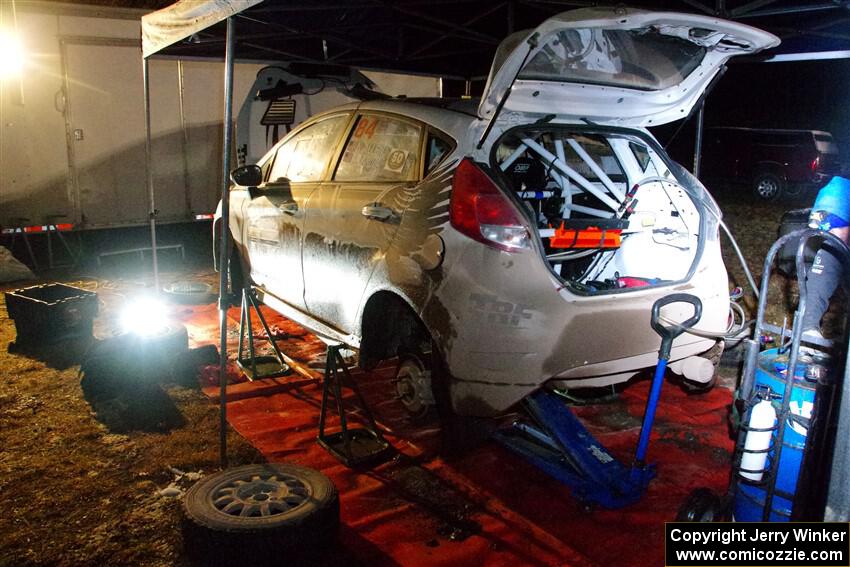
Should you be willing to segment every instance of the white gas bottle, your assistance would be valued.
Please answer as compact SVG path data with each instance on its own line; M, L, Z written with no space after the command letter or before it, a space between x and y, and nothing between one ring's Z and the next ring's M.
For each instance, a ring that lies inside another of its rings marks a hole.
M764 471L768 454L766 450L770 447L773 431L754 431L754 429L763 430L773 428L776 422L776 411L772 404L769 400L762 400L753 407L748 425L749 430L745 439L744 449L741 462L741 476L754 481L761 481L763 477L763 472L742 472L747 470L752 471Z

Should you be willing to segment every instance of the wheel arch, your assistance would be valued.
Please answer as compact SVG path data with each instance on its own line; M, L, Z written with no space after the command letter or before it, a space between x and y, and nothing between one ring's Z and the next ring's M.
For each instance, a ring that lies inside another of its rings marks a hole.
M782 163L774 161L760 161L755 163L752 169L751 180L755 180L760 174L769 173L775 175L781 179L784 183L787 182L787 176L784 165Z
M408 299L390 290L378 290L369 297L363 308L360 323L361 342L360 347L360 364L366 368L373 366L382 360L396 356L399 351L405 349L414 350L426 341L430 343L432 335L427 326Z

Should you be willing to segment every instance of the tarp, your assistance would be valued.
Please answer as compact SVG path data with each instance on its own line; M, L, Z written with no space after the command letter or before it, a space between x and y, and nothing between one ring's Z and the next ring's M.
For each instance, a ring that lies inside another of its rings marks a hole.
M322 394L321 380L308 380L299 374L226 386L228 423L271 462L289 462L319 470L332 479L339 492L341 516L339 555L326 559L325 565L483 565L498 567L543 567L549 565L639 567L664 564L664 522L672 521L693 488L704 487L722 495L728 486L730 455L735 443L728 435L727 408L732 402L732 369L724 369L725 380L708 392L692 396L668 382L661 396L648 457L659 471L641 501L622 510L588 509L571 494L567 487L494 442L484 440L484 426L478 432L478 440L447 454L440 452L440 435L434 421L412 422L395 394L395 366L389 363L367 372L352 368L352 377L396 452L395 458L367 469L346 468L316 442ZM634 380L621 393L571 408L597 439L625 464L631 461L649 389L649 380ZM280 348L302 366L312 369L324 367L325 344L305 329L262 306L262 310ZM180 308L178 318L187 326L192 346L215 344L218 322L214 304ZM212 400L219 400L218 376L217 367L204 369L204 391ZM229 334L229 378L241 378L235 362L239 333ZM327 431L339 431L339 421L329 411ZM240 310L232 307L228 313L231 328L239 322ZM257 338L255 346L263 354L269 353L268 342ZM344 401L357 405L351 390L343 388ZM360 427L359 417L348 415Z
M174 4L166 8L144 15L141 20L143 57L147 58L161 50L259 3L264 0L180 0Z
M34 275L30 269L16 259L7 248L0 246L0 283L11 282L30 279L36 279Z

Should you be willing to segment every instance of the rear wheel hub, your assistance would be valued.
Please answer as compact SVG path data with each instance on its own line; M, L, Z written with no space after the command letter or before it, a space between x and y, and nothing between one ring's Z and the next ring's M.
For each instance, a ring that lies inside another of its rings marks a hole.
M406 356L401 360L396 377L396 391L399 399L410 414L415 417L422 417L427 414L431 407L435 405L432 387L431 371L427 369L419 358L412 356Z

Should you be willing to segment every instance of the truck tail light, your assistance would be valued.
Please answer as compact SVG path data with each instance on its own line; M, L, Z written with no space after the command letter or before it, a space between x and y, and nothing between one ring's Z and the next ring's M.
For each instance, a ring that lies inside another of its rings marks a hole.
M507 251L514 251L529 248L530 244L529 231L522 220L522 215L503 193L499 189L491 178L469 158L464 158L458 166L454 176L450 201L450 219L452 227L467 236L492 247Z

